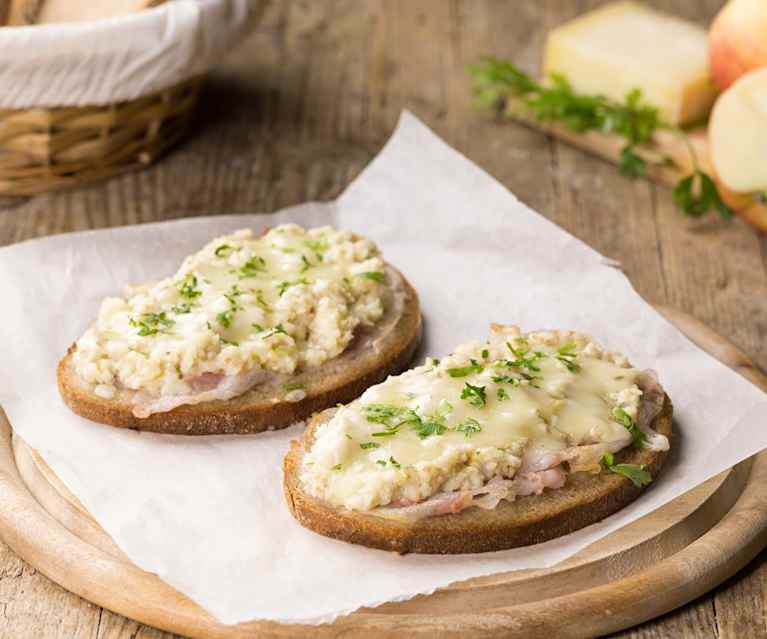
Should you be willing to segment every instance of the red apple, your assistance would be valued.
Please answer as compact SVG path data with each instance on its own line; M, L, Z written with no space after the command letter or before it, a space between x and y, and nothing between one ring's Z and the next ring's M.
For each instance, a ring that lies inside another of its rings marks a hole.
M711 71L716 85L722 92L748 71L767 65L767 0L730 0L719 13L712 24L709 35L709 51Z

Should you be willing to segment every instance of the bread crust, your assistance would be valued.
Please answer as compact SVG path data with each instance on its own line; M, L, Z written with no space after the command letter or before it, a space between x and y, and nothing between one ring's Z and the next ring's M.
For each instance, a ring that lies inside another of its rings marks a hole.
M303 456L312 446L317 427L332 416L333 408L315 417L300 439L293 441L283 464L283 487L290 511L300 524L322 535L348 542L399 553L458 554L495 551L536 544L562 536L599 521L618 511L638 497L643 490L621 475L604 471L596 475L582 472L568 474L566 486L556 490L547 490L543 494L520 497L511 502L503 499L493 511L472 507L455 514L434 516L412 522L391 519L336 507L309 495L301 489L299 476ZM667 451L627 448L614 455L617 463L644 464L652 477L656 478L667 456ZM662 409L651 425L658 432L671 438L673 406L666 394Z
M391 287L384 316L374 327L358 331L350 345L337 357L317 367L307 368L294 375L275 375L238 397L180 406L169 411L140 418L133 415L131 401L136 391L120 390L114 399L104 399L94 393L92 387L78 376L73 365L74 343L57 367L58 387L63 400L74 413L90 420L118 427L168 434L203 435L222 434L245 434L283 428L336 404L348 402L360 395L368 387L404 370L410 362L421 338L422 324L417 294L401 273L389 265L385 266ZM302 383L307 396L299 401L285 401L285 383Z

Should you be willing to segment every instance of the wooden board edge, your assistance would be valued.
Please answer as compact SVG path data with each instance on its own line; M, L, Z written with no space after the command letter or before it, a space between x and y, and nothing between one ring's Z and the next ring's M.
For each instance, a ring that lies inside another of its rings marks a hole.
M767 544L767 496L762 496L761 484L767 477L767 451L755 457L751 480L730 512L708 532L675 555L630 577L585 591L529 604L503 606L470 614L430 616L412 614L396 615L367 611L340 618L335 624L311 627L311 634L320 637L353 636L402 636L403 631L439 633L443 636L496 636L501 632L527 627L529 637L571 636L582 637L614 631L641 622L688 602L735 573ZM6 544L45 575L88 600L154 626L194 637L237 639L248 637L293 637L307 634L309 627L261 621L233 626L221 626L199 607L149 573L83 543L42 508L26 488L15 465L0 464L0 498L5 506L0 512ZM712 332L721 348L730 347L722 358L742 371L752 367L753 380L767 389L767 380L740 351ZM12 459L11 432L6 420L0 419L0 460ZM94 573L87 583L72 583L79 562L92 561ZM689 330L710 331L702 324L669 308L663 311L676 318L685 317L680 328L689 334ZM105 600L103 584L107 579L117 586L118 599ZM149 613L145 600L170 602Z

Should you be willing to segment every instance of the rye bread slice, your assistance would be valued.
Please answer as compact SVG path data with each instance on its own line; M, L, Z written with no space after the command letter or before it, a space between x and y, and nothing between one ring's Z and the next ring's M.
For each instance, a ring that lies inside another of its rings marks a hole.
M543 494L520 497L511 502L503 499L493 511L470 507L456 514L439 515L411 522L391 519L337 507L309 495L302 489L299 478L302 459L313 444L317 427L332 417L334 408L315 416L299 440L293 440L283 463L284 491L290 511L301 525L322 535L348 542L399 553L448 554L476 553L502 550L539 543L567 534L608 517L638 497L642 490L625 477L606 471L596 474L581 472L568 474L565 486L556 490L546 490ZM668 453L628 447L614 456L617 463L643 464L655 480ZM658 432L670 438L672 432L672 403L666 394L662 409L651 425Z
M386 296L384 316L372 327L358 330L349 346L337 357L319 366L306 368L293 375L274 374L245 393L230 400L219 400L180 406L170 411L139 418L132 414L132 400L137 392L121 389L113 399L103 399L95 394L91 385L78 376L73 365L73 355L77 345L72 345L58 366L57 377L60 394L69 408L77 414L90 420L118 427L169 434L203 435L214 434L245 434L286 427L338 403L345 403L357 397L368 387L384 380L387 376L399 373L407 367L419 343L421 334L421 318L417 294L401 273L387 264L386 271L389 285ZM285 384L303 384L306 396L299 401L285 401Z

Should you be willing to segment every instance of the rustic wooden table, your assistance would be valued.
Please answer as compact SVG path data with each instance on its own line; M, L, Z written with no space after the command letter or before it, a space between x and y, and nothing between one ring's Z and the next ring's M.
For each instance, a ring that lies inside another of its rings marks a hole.
M502 181L527 204L606 255L621 261L634 286L649 300L684 310L733 340L763 368L767 368L767 238L737 220L686 219L674 208L668 189L621 178L611 166L518 125L495 123L473 110L464 66L486 53L510 57L530 69L536 69L547 29L601 2L597 0L331 0L274 1L257 33L214 74L204 93L196 136L154 167L85 190L0 202L0 245L55 233L215 213L269 211L308 200L334 198L385 142L403 108L412 110L450 143ZM127 639L171 636L93 606L49 581L0 544L0 637ZM620 635L628 637L750 638L767 636L767 553L711 594L671 614ZM651 4L705 24L723 0L654 0Z

